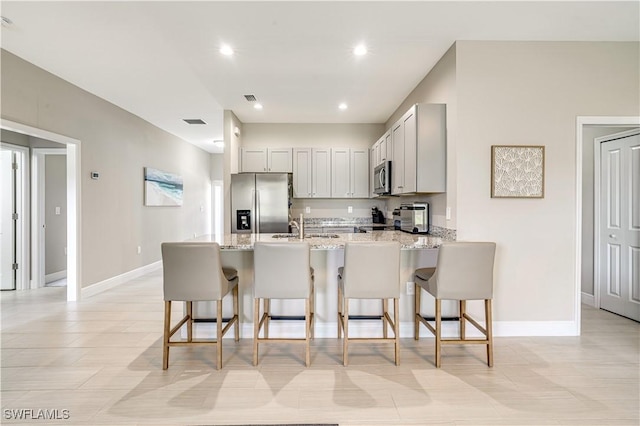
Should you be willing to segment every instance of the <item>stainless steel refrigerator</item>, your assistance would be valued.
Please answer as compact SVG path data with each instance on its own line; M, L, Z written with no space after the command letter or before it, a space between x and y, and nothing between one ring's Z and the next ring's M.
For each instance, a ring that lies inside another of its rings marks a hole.
M291 175L285 173L279 174L242 173L231 175L231 233L287 233L289 229L289 208L291 185Z

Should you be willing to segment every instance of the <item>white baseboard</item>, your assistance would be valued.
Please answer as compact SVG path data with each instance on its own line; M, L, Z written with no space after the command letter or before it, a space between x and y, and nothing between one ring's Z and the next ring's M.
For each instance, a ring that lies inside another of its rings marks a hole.
M67 276L67 272L66 270L62 270L57 272L45 275L45 283L47 284L51 282L66 278Z
M81 289L81 297L84 298L90 297L122 284L132 279L134 279L159 269L163 266L161 261L158 261L130 271L125 273L88 286Z
M592 307L595 307L595 296L584 292L582 292L581 295L581 303Z
M573 321L499 321L493 323L493 337L548 336L578 336L577 327ZM272 321L270 327L270 336L287 338L303 336L304 330L303 321ZM364 321L349 321L349 334L353 337L371 337L382 336L381 321L362 320ZM337 338L337 323L325 323L315 325L315 338ZM211 338L215 336L216 323L201 323L194 326L194 338ZM458 322L444 322L442 336L447 338L458 336ZM400 324L400 337L405 338L414 337L414 323L406 322ZM241 338L253 338L253 323L242 323L240 331ZM484 336L471 325L467 324L467 337L478 338ZM420 337L434 337L431 333L421 324L420 331ZM234 338L233 329L225 335L225 338ZM389 336L393 335L389 331Z

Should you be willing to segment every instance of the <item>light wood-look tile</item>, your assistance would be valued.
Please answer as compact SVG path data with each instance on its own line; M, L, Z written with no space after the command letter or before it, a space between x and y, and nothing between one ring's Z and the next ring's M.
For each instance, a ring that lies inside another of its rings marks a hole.
M300 345L262 345L260 365L252 367L252 340L224 341L223 370L215 370L215 348L172 348L170 368L163 372L161 343L163 313L161 274L157 271L77 303L65 303L65 288L47 288L24 292L3 292L0 296L2 325L0 364L2 409L31 408L70 409L71 419L54 424L104 425L334 423L345 425L640 425L640 324L584 305L581 337L540 337L495 338L495 367L486 367L484 348L446 346L443 351L443 368L435 369L433 339L402 339L401 366L393 365L393 350L387 345L351 345L349 366L341 365L341 342L336 339L315 339L311 344L311 367L304 367L304 352ZM175 304L175 315L182 313L182 305ZM3 424L21 422L3 419Z

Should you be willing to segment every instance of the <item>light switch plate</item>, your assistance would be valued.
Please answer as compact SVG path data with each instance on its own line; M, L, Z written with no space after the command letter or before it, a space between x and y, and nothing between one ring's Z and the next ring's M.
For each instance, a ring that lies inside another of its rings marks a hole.
M450 207L446 207L446 220L450 220L451 218L451 209Z
M59 207L55 207L55 215L60 215L61 213L61 208Z
M353 213L353 208L352 206L348 206L348 213Z
M306 208L305 206L305 213L307 214L311 213L311 209L308 205Z

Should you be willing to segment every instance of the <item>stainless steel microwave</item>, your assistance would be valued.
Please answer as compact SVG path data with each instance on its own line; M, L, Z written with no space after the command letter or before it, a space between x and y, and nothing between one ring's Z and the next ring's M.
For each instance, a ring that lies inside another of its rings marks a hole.
M391 194L391 161L385 161L374 168L374 174L373 178L374 192L379 195L386 195Z

